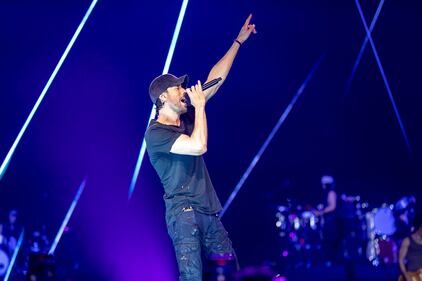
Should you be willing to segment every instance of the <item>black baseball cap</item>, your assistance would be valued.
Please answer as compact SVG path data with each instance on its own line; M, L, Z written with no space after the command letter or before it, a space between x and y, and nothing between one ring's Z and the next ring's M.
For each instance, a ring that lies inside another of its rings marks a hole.
M154 78L149 87L149 94L152 101L155 104L159 96L170 87L178 86L181 85L185 89L188 83L188 75L184 75L179 77L177 77L171 74L164 74Z

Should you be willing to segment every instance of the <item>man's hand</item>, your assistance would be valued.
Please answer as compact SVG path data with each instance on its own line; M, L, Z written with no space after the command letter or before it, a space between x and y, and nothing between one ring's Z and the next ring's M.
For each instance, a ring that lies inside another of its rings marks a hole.
M206 100L209 100L219 89L226 79L232 66L232 64L240 48L239 43L233 42L229 49L226 53L213 67L209 73L206 82L208 82L219 77L223 80L215 86L210 88L205 91ZM253 33L257 33L256 29L254 24L250 24L252 14L250 14L246 20L239 33L236 39L241 44L245 42L249 37Z
M184 134L180 135L174 143L170 151L172 153L186 155L191 155L196 156L203 155L207 150L207 142L208 134L206 118L205 107L206 102L204 93L200 81L198 83L190 88L186 89L186 91L189 96L191 103L195 108L195 121L193 130L190 136Z
M324 214L322 210L314 210L313 212L315 216L322 216Z
M256 34L257 32L255 26L255 24L250 24L251 18L252 18L252 14L250 14L246 20L239 33L236 39L237 40L241 43L243 44L249 37L251 33L252 33Z
M202 86L200 81L198 79L198 83L190 88L186 89L186 91L190 99L191 103L195 108L204 107L206 102L206 100L204 92L202 90Z

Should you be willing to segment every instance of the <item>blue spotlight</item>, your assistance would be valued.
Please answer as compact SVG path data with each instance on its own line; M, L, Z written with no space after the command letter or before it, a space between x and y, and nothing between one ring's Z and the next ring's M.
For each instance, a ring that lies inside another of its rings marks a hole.
M12 146L6 156L0 168L0 180L1 180L9 164L15 150L27 128L47 92L49 88L56 76L66 58L78 36L85 24L96 4L98 0L93 0L89 8L78 27L64 52L59 61L42 91L34 106L21 129Z
M82 193L85 187L86 183L86 178L81 184L73 201L72 202L70 207L55 238L48 253L50 255L54 254L56 248L61 238L65 228L67 225L79 200Z
M377 51L371 35L360 4L358 0L355 0L359 13L367 34L367 37L370 43L381 74L386 88L391 102L396 116L404 138L406 144L408 149L409 154L413 153L412 152L412 149L409 141L403 124L397 107L391 90L389 84L388 80L385 73L381 62Z
M188 0L183 0L183 1L175 28L170 46L167 56L162 74L167 74L171 63L174 52L179 35L182 24L187 7L188 3ZM130 199L134 191L137 180L146 149L146 143L144 138L142 144L140 151L131 182L129 189L129 199ZM148 126L151 119L155 118L155 108L153 105L147 125Z
M15 249L11 258L10 263L7 270L4 278L3 281L8 281L9 278L13 267L17 257L19 251L23 241L24 235L24 231L23 229L20 235Z
M220 213L220 218L224 215L230 205L235 198L237 194L240 190L261 157L264 152L279 129L284 122L287 117L295 104L297 100L303 92L312 77L319 66L322 60L326 56L322 55L315 64L301 86L298 90L294 97L281 116L275 126L258 152L243 175L238 183L229 197Z
M364 40L362 44L358 55L356 59L355 63L347 81L346 88L346 92L344 93L348 94L350 91L351 85L356 72L359 65L365 49L367 45L368 41L368 36L365 36ZM381 0L371 23L369 30L370 33L372 33L374 27L377 21L382 8L384 4L385 0Z

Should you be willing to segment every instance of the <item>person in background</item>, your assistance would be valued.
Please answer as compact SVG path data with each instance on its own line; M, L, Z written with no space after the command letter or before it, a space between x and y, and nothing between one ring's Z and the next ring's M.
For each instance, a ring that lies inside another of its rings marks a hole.
M400 244L404 238L409 237L412 233L412 225L415 215L416 196L405 196L396 202L394 209L395 221L396 231L394 234L394 239Z
M331 266L333 262L337 257L339 247L341 243L339 229L340 229L338 220L337 209L337 194L335 188L335 182L333 177L329 175L323 175L321 178L321 182L323 195L322 200L324 201L322 210L316 211L317 216L323 216L323 234L322 247L324 255L324 261L327 266Z
M422 215L417 215L414 220L413 227L414 225L414 232L409 236L403 239L399 252L399 265L401 273L402 273L401 280L410 281L422 281Z
M17 242L22 231L22 226L19 224L18 219L18 211L15 209L13 209L9 211L8 219L7 223L3 224L3 235L7 241L7 250L10 255L12 254L16 247L17 243Z

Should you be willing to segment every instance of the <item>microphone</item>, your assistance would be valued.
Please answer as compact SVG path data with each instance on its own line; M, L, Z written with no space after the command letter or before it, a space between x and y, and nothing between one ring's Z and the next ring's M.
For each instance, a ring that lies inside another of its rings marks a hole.
M208 89L214 86L219 83L222 79L221 77L214 79L208 82L203 85L202 84L202 89L203 91Z
M202 85L202 90L204 91L218 84L222 79L221 77L214 79ZM189 97L186 91L184 94L184 98L187 105L190 106L191 104L190 98Z

